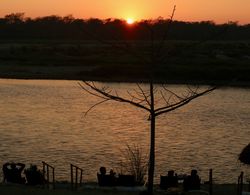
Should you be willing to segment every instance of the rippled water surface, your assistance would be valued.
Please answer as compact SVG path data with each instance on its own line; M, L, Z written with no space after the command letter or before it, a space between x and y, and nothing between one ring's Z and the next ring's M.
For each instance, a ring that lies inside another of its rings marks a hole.
M126 148L126 144L140 144L147 154L149 139L149 127L148 114L141 110L127 105L114 102L108 102L97 107L84 117L84 112L99 100L87 94L80 88L77 81L27 80L14 80L0 79L0 86L0 163L8 161L20 161L27 164L34 163L40 165L42 160L56 167L56 180L70 180L70 162L84 168L84 181L96 181L96 173L101 165L115 169L118 173L120 169L121 150ZM208 180L208 171L211 167L214 171L215 182L235 183L241 170L246 171L250 176L250 168L241 165L237 160L237 156L243 147L250 142L250 89L226 88L217 90L210 94L201 98L178 110L161 116L157 119L156 138L156 170L155 177L158 182L160 174L164 174L170 169L174 169L178 173L189 173L192 168L197 168L203 180ZM125 93L128 89L132 89L137 86L130 84L109 84L113 88L119 89L121 93ZM171 86L170 88L180 90L182 86Z

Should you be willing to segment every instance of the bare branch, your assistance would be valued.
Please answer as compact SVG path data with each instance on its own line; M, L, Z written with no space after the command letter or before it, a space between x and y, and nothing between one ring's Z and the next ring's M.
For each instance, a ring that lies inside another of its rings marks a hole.
M164 46L166 39L167 39L171 24L172 24L176 9L176 5L174 5L174 7L172 11L172 13L169 20L168 27L165 32L163 38L160 43L157 51L158 56L160 56L162 51L162 49Z
M134 98L135 99L139 101L139 102L136 103L141 103L145 102L145 99L141 99L141 98L135 96L128 91L127 90L128 95L133 99L131 100L132 102Z
M89 83L90 82L83 81L83 83L99 94L101 95L97 96L95 93L94 95L101 98L108 100L112 100L120 102L127 103L150 112L150 109L143 105L139 103L123 98L119 96L117 96L107 93L104 91L103 91L94 85ZM88 90L84 90L87 92L91 94L94 94Z
M92 109L93 109L97 106L108 101L109 101L109 99L105 99L105 100L99 102L91 106L84 114L85 117Z
M164 107L159 108L155 110L155 116L161 115L161 114L169 112L174 110L187 104L193 100L199 97L209 93L216 89L216 87L211 87L213 88L210 88L199 93L195 93L192 95L176 103L168 105Z
M100 93L97 93L97 94L85 88L82 84L78 82L79 86L85 91L90 94L99 98L106 99L108 100L108 98L106 98L100 95Z
M183 98L172 91L166 88L166 86L162 85L162 88L166 91L174 96L180 100L184 99Z
M162 99L165 101L166 105L169 105L169 102L172 96L171 94L169 97L167 101L165 97L162 92L163 91L160 91Z
M142 94L143 95L145 100L149 106L151 105L148 99L149 96L146 96L145 92L144 91L138 83L137 86L140 90Z

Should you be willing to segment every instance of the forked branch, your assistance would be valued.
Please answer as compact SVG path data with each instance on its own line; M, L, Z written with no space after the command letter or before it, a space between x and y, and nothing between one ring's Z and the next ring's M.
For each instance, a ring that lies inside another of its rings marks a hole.
M99 88L93 84L95 83L91 82L83 81L84 84L90 88L91 89L88 89L83 85L79 83L80 86L88 93L95 96L103 99L107 101L110 100L116 101L118 102L127 103L150 112L150 109L145 106L141 103L135 102L137 101L127 99L120 96L118 94L114 95L110 93L106 92L100 88ZM105 102L104 100L102 103Z
M209 93L216 89L216 87L212 87L210 88L198 93L199 92L195 91L190 95L187 96L179 101L175 103L167 103L166 106L165 106L155 109L155 116L158 116L164 113L166 113L177 109L187 104L193 100L204 95Z
M105 90L106 88L97 86L92 82L83 81L84 85L80 83L79 84L86 92L104 100L100 101L89 108L85 113L85 115L95 107L110 100L125 103L130 104L134 106L145 110L149 112L150 113L155 113L156 117L164 113L170 112L179 108L187 104L193 100L204 95L209 93L216 89L216 87L211 87L199 93L197 88L193 90L189 87L188 89L188 93L185 95L181 96L174 92L166 88L163 89L168 92L170 94L168 98L168 96L161 93L161 97L163 98L164 102L161 106L153 110L151 110L150 103L150 96L148 96L144 90L138 85L137 86L139 87L140 91L140 96L142 96L143 97L138 97L128 92L129 96L133 98L130 99L120 96L116 92L114 96L110 91ZM177 101L171 101L172 96L173 97L177 98Z

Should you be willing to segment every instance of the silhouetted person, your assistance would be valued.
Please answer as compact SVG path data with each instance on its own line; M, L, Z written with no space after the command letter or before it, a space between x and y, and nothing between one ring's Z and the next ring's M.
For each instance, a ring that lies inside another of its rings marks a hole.
M9 182L14 183L24 184L25 182L25 177L24 179L21 175L23 170L25 166L24 164L20 163L10 163L8 162L3 165L4 181L5 181Z
M99 172L101 173L97 173L98 183L100 186L108 186L108 184L106 172L106 168L104 167L100 167Z
M26 176L27 182L30 185L39 185L44 184L44 179L43 175L40 170L38 170L36 165L30 165L30 168L26 169L24 172Z
M110 179L110 183L112 186L116 185L117 181L116 173L112 170L114 169L110 169L110 174L109 175Z
M174 175L174 171L172 170L168 171L168 172L167 176L162 176L161 179L160 187L163 189L167 189L173 187L178 187L178 179L176 175Z
M110 177L111 177L115 178L116 174L113 170L114 169L110 169Z
M106 175L106 168L104 167L100 167L100 169L99 170L101 175Z
M174 175L174 171L173 170L169 170L171 171L168 171L167 184L168 188L171 187L177 187L178 185L178 180L177 176Z
M106 174L106 168L104 167L100 167L100 170L99 168L100 173L97 173L98 181L99 185L102 186L112 186L116 185L116 179L114 171L111 168L110 173L111 174Z
M197 173L197 170L192 170L191 173L191 175L184 179L183 185L184 189L184 191L197 190L201 189L200 188L200 179Z

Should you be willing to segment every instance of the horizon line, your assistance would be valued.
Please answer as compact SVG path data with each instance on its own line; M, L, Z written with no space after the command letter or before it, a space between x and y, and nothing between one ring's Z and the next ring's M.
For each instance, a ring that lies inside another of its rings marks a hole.
M92 16L88 17L74 17L74 15L72 14L61 15L57 14L53 14L38 16L30 17L32 16L26 16L25 12L11 12L13 13L6 14L2 14L1 13L0 18L4 18L9 15L14 14L22 14L24 15L24 19L29 19L27 18L33 19L42 18L44 17L55 16L63 18L66 17L71 17L74 19L88 20L93 19L98 19L102 21L109 20L119 20L124 21L128 20L126 18L110 17L103 18ZM232 23L236 23L238 25L243 25L241 26L250 25L250 21L246 23L241 23L240 21L234 20L236 21L230 20L227 22L220 23L213 20L182 20L176 19L172 21L183 22L188 22L192 23L203 22L210 22L215 24L216 25L220 25ZM143 19L134 19L134 22L137 23L144 21L152 21L160 19L163 20L170 20L170 18L169 17L165 17L159 16L159 17Z

